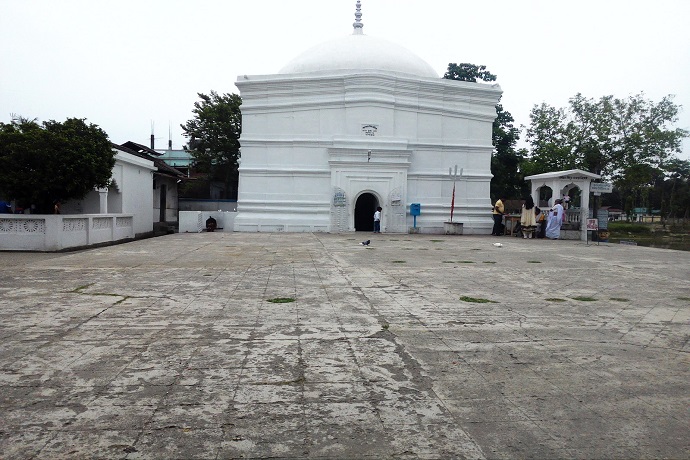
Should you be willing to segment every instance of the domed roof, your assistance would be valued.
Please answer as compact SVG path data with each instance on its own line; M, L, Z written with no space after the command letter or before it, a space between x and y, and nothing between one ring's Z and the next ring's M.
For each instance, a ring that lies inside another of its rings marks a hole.
M355 31L352 35L326 42L313 47L295 58L279 71L280 74L287 74L340 71L386 71L426 78L438 78L439 76L430 65L413 53L402 46L380 39L367 36L362 33L363 25L361 21L360 1L357 1L356 21L353 25Z
M438 75L431 66L415 54L403 47L387 41L362 34L354 34L346 37L326 42L316 46L299 55L280 70L279 74L288 74L331 71L344 71L369 70L388 71L426 78L438 78Z

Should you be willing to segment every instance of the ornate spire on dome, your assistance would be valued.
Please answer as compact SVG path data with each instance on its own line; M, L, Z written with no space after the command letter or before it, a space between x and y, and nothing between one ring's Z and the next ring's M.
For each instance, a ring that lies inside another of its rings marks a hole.
M352 35L356 35L363 34L363 25L361 21L362 14L361 11L361 5L360 0L357 0L356 7L355 17L356 19L353 25L354 30Z

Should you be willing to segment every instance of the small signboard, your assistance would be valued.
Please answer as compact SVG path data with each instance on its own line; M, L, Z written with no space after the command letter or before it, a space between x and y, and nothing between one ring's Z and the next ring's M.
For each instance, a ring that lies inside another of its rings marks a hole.
M611 183L601 183L594 182L590 183L590 190L591 192L600 193L612 193L613 188L613 184Z
M340 191L336 191L334 194L333 199L333 205L336 207L345 207L346 205L346 196L344 192Z
M392 192L391 193L390 198L391 202L391 206L401 206L402 204L402 198L399 189L397 189Z
M586 223L587 227L587 230L596 231L598 230L598 219L594 218L590 219L587 219Z

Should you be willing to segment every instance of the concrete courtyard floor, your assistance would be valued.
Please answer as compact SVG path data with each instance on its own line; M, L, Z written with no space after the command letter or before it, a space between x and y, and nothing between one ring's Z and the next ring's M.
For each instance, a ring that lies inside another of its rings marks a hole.
M617 245L485 237L388 234L247 234L222 232L172 235L103 248L60 254L0 253L0 459L112 458L117 459L336 458L511 458L690 458L690 252ZM294 298L292 303L269 303L274 298ZM369 248L357 243L371 238Z

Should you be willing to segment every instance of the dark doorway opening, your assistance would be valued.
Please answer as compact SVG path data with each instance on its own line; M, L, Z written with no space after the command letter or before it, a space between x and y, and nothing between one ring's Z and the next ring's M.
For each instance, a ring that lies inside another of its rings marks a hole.
M160 207L159 222L166 222L167 195L167 184L161 184L160 189Z
M378 206L378 201L374 195L370 193L363 193L356 201L354 214L355 220L355 231L364 231L373 232L374 227L373 224L373 216L377 206Z

